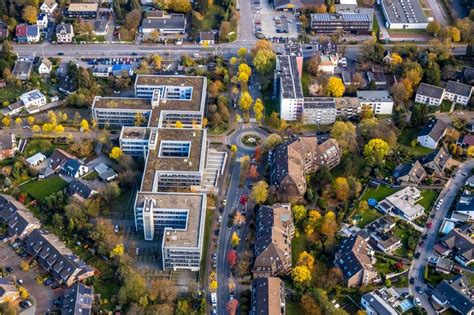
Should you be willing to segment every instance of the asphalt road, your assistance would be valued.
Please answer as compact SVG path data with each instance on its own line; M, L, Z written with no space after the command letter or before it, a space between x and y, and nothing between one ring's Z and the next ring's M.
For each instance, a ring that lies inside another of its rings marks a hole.
M438 239L438 232L445 217L450 207L453 202L458 191L463 185L471 170L474 166L474 160L470 160L462 164L461 164L455 174L455 178L451 178L438 197L436 205L440 199L444 200L438 211L432 210L435 214L434 218L429 220L432 224L430 229L425 228L424 234L427 233L427 237L422 246L418 245L415 252L419 252L421 256L417 259L414 259L409 270L409 280L412 276L415 280L414 284L409 287L410 293L421 300L421 306L430 314L437 314L429 301L429 297L426 291L429 287L424 283L423 276L423 270L428 263L428 258L432 255L434 255L432 250ZM423 294L418 293L418 288L422 288ZM462 176L462 174L466 174L466 176Z

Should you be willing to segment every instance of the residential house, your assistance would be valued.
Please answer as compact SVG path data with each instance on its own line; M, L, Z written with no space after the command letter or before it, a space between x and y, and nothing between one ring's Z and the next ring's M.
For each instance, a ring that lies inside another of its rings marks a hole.
M24 205L19 202L12 197L13 196L2 194L0 194L0 223L7 224L9 220L13 217L17 210L25 208L24 207Z
M306 175L317 170L322 166L332 168L339 164L341 155L341 150L337 141L333 139L329 139L319 144L316 137L295 137L292 141L278 145L269 155L271 171L270 170L271 185L281 200L286 202L292 200L297 201L303 198L307 188L306 179Z
M33 58L25 57L19 57L15 63L15 65L13 69L12 74L16 79L23 81L25 81L29 79L33 66Z
M374 261L373 256L373 249L361 235L355 235L341 241L335 255L335 264L342 272L347 287L354 287L364 285L368 285L378 279L378 273L373 265Z
M106 36L108 32L108 21L106 20L95 20L89 22L92 24L93 30L93 34L97 36Z
M468 104L471 97L472 96L473 86L453 81L449 81L447 84L445 92L445 98L449 100L454 103L461 104L465 106Z
M9 277L4 277L6 278L0 278L0 304L8 302L13 302L20 297L19 292L16 286L12 283L11 283Z
M101 163L94 167L94 169L98 174L100 179L106 182L109 182L117 178L118 176L118 174L110 167L103 163Z
M431 297L431 301L437 313L441 313L447 310L451 310L466 315L472 315L474 312L474 306L473 289L472 285L467 277L462 275L457 275L449 280L444 280L439 283L433 291Z
M68 194L82 200L88 199L98 193L91 185L91 183L85 180L74 178L69 184L67 190Z
M448 163L452 158L442 146L441 148L433 152L428 154L421 159L420 162L423 166L426 171L428 176L436 177L441 178L446 178L444 171Z
M185 34L186 30L186 18L184 14L167 14L163 11L148 11L145 16L142 22L141 27L141 33L148 35L153 32L157 32L161 35L178 34Z
M7 222L7 234L11 240L17 240L15 239L23 240L27 238L33 231L40 228L41 224L39 220L31 213L24 207L22 207L17 209L17 210L13 215Z
M398 299L400 298L400 294L393 288L388 288L384 287L367 293L362 296L361 300L361 304L367 315L398 315L399 313L395 308L398 303Z
M40 34L39 27L36 25L32 25L20 24L16 26L16 34L17 42L20 43L34 43L39 42L40 38Z
M88 166L84 165L81 161L75 158L70 158L65 161L65 163L61 165L61 172L66 175L74 178L78 178L84 175L88 172Z
M415 102L432 106L440 106L442 101L445 97L445 89L432 85L424 83L421 83L418 88L415 99Z
M27 253L31 256L36 258L39 265L47 271L51 273L54 278L58 283L66 285L68 287L72 286L75 282L81 281L93 276L95 272L92 268L88 266L76 256L54 235L36 228L28 237L25 241Z
M334 74L337 67L338 62L338 58L337 54L335 55L320 55L320 62L318 66L318 71L322 72L326 74Z
M199 33L199 44L204 46L213 45L215 44L215 37L213 32L211 31L204 31Z
M474 135L467 134L469 135L465 135L462 139L462 141L461 143L463 147L467 148L471 146L474 146Z
M255 315L261 315L266 314L271 315L286 315L285 298L285 286L283 281L276 277L267 277L265 278L255 278L252 282L251 290L252 294L251 302L252 300L250 314Z
M391 54L390 50L386 49L387 50L384 50L382 61L386 64L391 64L392 60Z
M75 159L75 157L67 152L61 149L56 148L50 157L50 161L49 162L50 168L56 172L58 172L65 163L70 159Z
M0 160L2 160L6 158L9 158L14 156L18 150L17 144L16 142L16 138L14 134L0 134Z
M408 186L397 192L387 197L377 204L376 208L384 213L396 215L406 220L411 221L422 215L423 215L425 208L418 203L422 198L420 190L414 187Z
M41 13L42 12L50 15L53 14L58 5L56 1L57 0L46 0L41 4L40 9Z
M43 30L47 28L48 24L48 15L44 13L40 13L37 18L36 26L37 25L39 29L39 30Z
M418 135L417 140L420 145L427 148L434 149L438 146L439 141L443 138L446 133L447 125L442 121L435 118L431 118L425 125Z
M265 277L282 276L288 274L291 270L292 265L291 260L291 240L294 235L294 227L290 204L277 204L272 206L261 206L258 210L256 216L256 237L254 253L255 259L252 270L254 277Z
M57 43L68 43L72 42L74 35L73 27L72 24L62 22L56 26L56 38Z
M26 159L26 163L31 167L33 167L37 166L42 162L46 160L46 156L42 153L40 152Z
M92 314L92 307L94 300L94 291L92 286L86 286L85 284L77 282L71 287L65 290L62 301L61 314L67 315L80 314Z
M385 75L383 72L373 71L367 71L366 74L368 83L375 84L376 87L385 86L387 85L387 80Z
M425 170L419 161L409 163L401 164L395 168L394 173L393 171L393 176L398 183L402 185L419 185L425 178L427 174Z
M391 253L396 249L401 246L401 239L394 235L393 230L396 224L395 220L390 215L386 215L379 218L369 224L365 227L365 231L369 234L373 241L380 250L387 253Z
M446 274L450 274L452 270L454 264L452 260L442 257L438 257L436 261L435 268L436 271L442 273Z
M20 100L25 107L27 112L31 114L39 112L47 103L46 96L37 89L33 90L25 93L20 96Z
M38 73L41 75L49 75L52 69L52 63L49 59L45 58L42 58L40 63L39 64L38 69Z
M443 257L450 255L453 256L455 261L463 266L466 266L473 262L474 262L474 241L471 236L474 232L473 226L469 223L458 228L455 228L446 235L440 239L439 243L434 246L434 251Z
M472 195L462 194L459 199L459 200L456 205L456 209L453 211L453 215L451 219L454 221L459 221L462 217L462 222L467 221L474 221L474 195Z
M95 3L70 3L68 8L66 11L66 17L71 18L76 18L95 19L97 16L98 7L98 3L97 2Z
M394 102L388 90L376 90L372 91L357 91L357 96L362 107L367 106L371 108L373 113L377 115L391 115L392 113Z

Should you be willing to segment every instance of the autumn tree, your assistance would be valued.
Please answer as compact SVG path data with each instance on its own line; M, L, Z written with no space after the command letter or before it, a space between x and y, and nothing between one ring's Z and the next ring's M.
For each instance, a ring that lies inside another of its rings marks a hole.
M354 152L357 148L357 140L356 129L354 125L350 122L336 121L331 128L330 133L331 138L337 140L344 154L345 153Z
M311 280L311 271L304 265L299 265L295 267L294 267L292 271L292 277L295 282L302 284L306 283Z
M22 15L23 20L28 23L31 24L36 24L37 21L38 11L36 7L29 5L25 7L24 7Z
M262 204L263 203L267 200L268 196L268 184L264 181L263 180L254 184L251 191L251 196L254 201L258 204Z
M243 91L240 97L239 104L241 109L246 112L249 111L250 108L253 102L252 96L247 91Z
M113 258L114 257L119 257L123 256L124 252L124 245L121 243L119 243L113 248L109 254L109 256Z
M239 305L238 301L236 299L232 299L226 303L226 306L227 314L231 315L235 315L237 311L237 309Z
M159 54L152 54L150 57L151 62L153 65L155 70L160 70L162 69L162 65L163 59Z
M243 214L239 212L241 211L236 211L233 218L233 224L237 226L242 226L240 225L245 224L246 219L245 216L241 215Z
M255 118L259 124L260 124L264 115L264 106L260 98L257 98L253 107L254 112L255 114Z
M333 76L329 79L325 89L325 92L327 96L340 97L344 94L345 88L343 83L341 79Z
M283 140L279 134L273 133L275 134L270 134L265 140L263 144L263 147L265 151L271 150L272 149L283 142Z
M314 266L314 258L312 255L305 251L302 251L298 256L297 265L300 265L305 266L310 270L312 270Z
M121 158L123 154L122 150L118 147L113 147L109 155L109 157L115 160L119 160Z
M329 211L324 215L323 222L321 228L321 234L331 238L334 237L338 230L338 226L335 213L331 211Z
M441 29L441 27L440 23L434 20L434 21L429 22L426 28L427 33L428 33L436 37Z
M233 250L229 250L227 254L227 261L232 269L236 264L237 262L237 251L232 249Z
M380 139L372 139L365 145L364 150L364 155L369 163L369 164L374 165L379 165L383 164L385 156L389 153L389 145L384 140Z
M319 67L321 60L320 54L314 54L309 60L307 63L307 68L308 70L311 74L316 76L317 75L319 71Z
M18 289L19 294L22 299L28 299L30 295L26 288L25 288L22 286L21 285Z
M33 116L29 116L28 115L27 120L28 125L32 126L35 122L35 118Z
M294 204L296 205L292 205L292 212L295 222L299 222L304 219L306 218L307 212L307 211L304 205L298 205Z
M271 42L264 40L258 40L256 45L252 52L253 58L253 63L255 67L256 71L262 74L268 74L272 72L275 66L276 59L276 55L273 49Z
M242 47L238 49L237 54L238 55L240 59L244 59L247 56L248 52L247 48L243 47Z
M318 304L316 303L314 299L310 294L306 293L301 298L300 304L302 308L305 315L321 315L322 313L320 309Z
M235 248L239 246L240 242L240 238L236 232L234 231L231 237L231 245Z
M334 181L333 186L333 190L335 194L337 199L340 201L347 201L349 197L350 189L347 179L344 177L337 177Z

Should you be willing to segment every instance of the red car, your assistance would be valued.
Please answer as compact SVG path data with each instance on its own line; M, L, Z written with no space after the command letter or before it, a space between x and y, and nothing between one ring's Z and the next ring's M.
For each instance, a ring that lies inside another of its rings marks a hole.
M432 222L427 222L426 226L429 230L431 228L432 224Z
M419 244L420 247L423 247L424 241L421 241Z

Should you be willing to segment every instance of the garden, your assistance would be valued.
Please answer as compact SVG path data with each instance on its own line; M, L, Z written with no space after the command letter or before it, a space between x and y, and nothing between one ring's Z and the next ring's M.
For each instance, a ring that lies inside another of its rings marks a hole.
M20 191L26 193L34 199L39 200L45 197L57 192L61 190L66 186L67 186L67 182L58 176L60 175L55 175L48 178L41 180L33 180L20 186Z
M256 134L246 134L248 135L244 135L241 140L243 144L244 144L251 147L255 147L261 144L261 138Z

